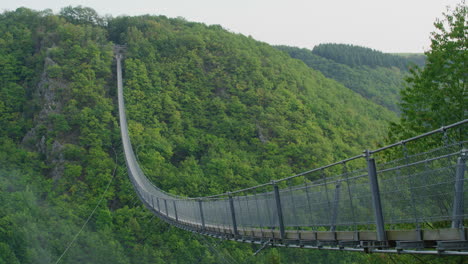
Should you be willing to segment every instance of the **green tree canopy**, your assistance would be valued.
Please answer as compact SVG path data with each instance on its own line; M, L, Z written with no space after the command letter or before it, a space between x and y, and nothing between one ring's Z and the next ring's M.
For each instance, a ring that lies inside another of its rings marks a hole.
M398 136L404 137L433 129L468 118L467 84L468 76L468 63L467 8L464 2L443 14L445 18L436 20L434 24L436 29L432 34L431 43L431 49L425 53L427 57L427 63L424 69L416 68L411 71L411 75L407 79L407 85L401 94L402 98L401 108L402 114L400 124L392 127L393 137Z
M88 7L84 7L80 5L75 7L69 6L65 7L61 9L60 14L63 17L68 21L75 24L85 24L100 25L104 25L104 19L98 15L98 13L93 9Z
M379 67L396 67L405 71L410 64L415 63L403 57L391 54L387 54L379 51L364 47L346 44L325 43L327 44L319 44L313 48L312 53L314 54L333 61L353 67L362 66Z

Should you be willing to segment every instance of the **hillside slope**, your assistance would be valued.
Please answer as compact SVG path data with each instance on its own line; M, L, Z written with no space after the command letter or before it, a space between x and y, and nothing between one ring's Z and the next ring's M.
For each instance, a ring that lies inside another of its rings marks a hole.
M365 148L373 146L384 137L388 121L394 120L394 113L364 98L335 81L326 78L318 72L268 45L243 36L229 33L217 26L207 26L183 21L150 16L134 18L117 18L109 24L111 36L118 36L114 41L128 44L125 65L125 81L127 105L130 121L131 135L136 146L143 145L138 154L147 172L164 189L187 195L205 195L266 182L359 153Z
M311 50L285 46L276 46L277 49L284 51L292 57L302 61L310 67L321 72L327 77L333 79L374 102L398 113L399 93L404 84L404 78L409 74L408 69L414 65L423 66L424 56L409 55L405 57L384 53L361 47L341 44L322 44Z

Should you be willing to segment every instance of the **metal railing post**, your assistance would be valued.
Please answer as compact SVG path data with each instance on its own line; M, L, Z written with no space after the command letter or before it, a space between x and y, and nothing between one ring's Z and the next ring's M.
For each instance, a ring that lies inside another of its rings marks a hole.
M260 208L258 204L258 198L256 190L254 190L255 204L256 208L255 208L256 210L258 225L260 228L262 238L264 233L263 230L264 225L263 227L262 219L260 215Z
M202 200L198 200L200 213L200 218L202 226L202 230L205 230L205 221L204 217L202 204Z
M283 220L283 216L281 203L279 191L279 188L275 181L272 181L272 185L274 186L274 195L276 203L278 219L279 222L280 234L281 239L285 239L285 229Z
M233 228L234 236L238 236L239 233L238 232L236 218L234 204L233 199L231 193L229 193L229 202L231 214Z
M167 201L168 200L164 199L164 203L166 215L169 219L168 207L167 204Z
M464 200L464 176L466 168L467 150L463 149L461 155L457 160L455 180L455 190L453 207L452 224L452 228L463 228Z
M308 209L310 218L310 223L312 224L312 228L315 232L315 224L314 218L312 212L312 208L310 204L310 197L308 189L307 181L304 177L305 194L306 193Z
M339 196L340 196L341 184L342 183L338 182L335 187L334 199L333 206L331 221L330 231L332 231L332 232L336 231L336 222L338 214Z
M353 222L354 228L355 233L358 234L357 229L355 209L350 185L348 171L346 163L343 163L343 174L345 177L347 188L348 195L349 199L349 202L351 210L351 214Z
M175 220L178 221L178 217L176 205L176 200L173 200L173 204L175 216Z
M377 238L378 241L387 241L386 234L384 224L383 213L381 203L380 194L377 176L377 172L375 163L374 159L370 157L370 153L367 149L365 152L366 156L368 170L368 174L371 192L372 197L372 201L375 219L376 224Z
M328 211L327 209L328 214L327 215L329 222L331 222L332 215L331 214L332 211L331 204L329 196L328 185L327 180L325 175L325 171L322 168L321 175L323 182L324 180L325 192L327 201Z
M411 172L408 166L410 164L407 147L405 142L402 143L403 148L405 163L408 176L409 185L409 189L411 202L412 211L415 220L416 228L418 235L418 240L422 240L422 234L420 222L418 209L416 203L416 199L414 191L414 186L415 188L416 184L414 181L414 177L411 177Z

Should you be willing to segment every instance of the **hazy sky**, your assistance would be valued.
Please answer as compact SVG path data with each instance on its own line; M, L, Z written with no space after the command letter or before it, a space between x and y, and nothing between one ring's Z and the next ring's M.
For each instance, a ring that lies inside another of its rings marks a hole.
M57 13L62 7L70 5L75 6L80 5L93 8L102 15L109 14L113 16L124 15L138 15L143 14L164 15L170 17L183 17L189 21L202 22L208 24L218 24L233 32L249 35L258 40L273 44L278 44L310 48L321 43L342 43L360 45L387 52L422 52L428 50L430 34L434 29L433 23L436 18L442 18L442 13L446 11L447 6L453 7L462 0L319 0L186 0L29 0L4 0L0 6L1 10L12 10L22 6L38 10L49 8Z

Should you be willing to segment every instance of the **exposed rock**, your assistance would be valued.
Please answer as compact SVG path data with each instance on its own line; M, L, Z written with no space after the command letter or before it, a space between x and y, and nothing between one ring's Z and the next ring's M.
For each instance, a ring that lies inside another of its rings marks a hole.
M262 143L264 143L268 142L268 140L264 135L262 132L262 128L257 122L256 126L258 135L258 137Z
M63 174L64 168L64 157L63 152L64 146L57 141L55 140L52 145L52 147L50 153L50 157L48 157L48 160L50 160L50 163L55 165L51 171L49 175L53 178L52 179L56 180L60 179Z
M49 176L55 180L59 179L63 173L64 169L63 146L56 138L51 143L48 137L54 129L49 121L49 116L52 114L60 114L62 111L64 106L65 100L63 96L59 96L58 92L67 89L66 83L60 80L50 78L47 74L47 68L52 65L56 64L50 57L46 57L44 63L44 70L33 94L33 99L38 102L40 109L37 114L33 119L34 125L26 134L22 141L23 146L24 146L43 155L45 159L45 163L51 168Z

